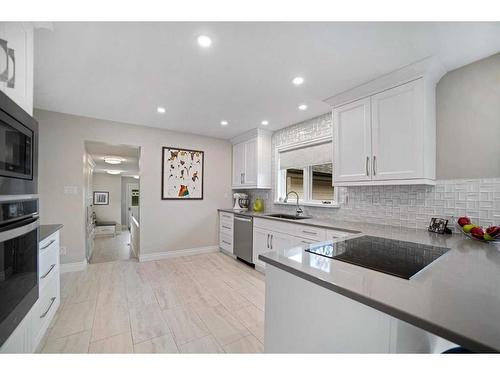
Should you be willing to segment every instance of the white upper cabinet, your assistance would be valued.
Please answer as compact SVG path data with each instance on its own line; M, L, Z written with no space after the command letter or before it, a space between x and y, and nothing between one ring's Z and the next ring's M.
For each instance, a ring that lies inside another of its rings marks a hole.
M232 140L233 146L233 162L232 185L232 189L249 188L271 188L271 132L258 129L256 129L236 137Z
M335 162L334 167L334 182L347 181L358 181L371 180L370 170L371 148L371 122L370 99L365 98L335 109L333 111L334 133L334 158Z
M434 58L426 59L326 100L333 105L333 151L334 159L333 166L334 174L333 183L337 186L411 184L434 184L436 159L436 141L435 86L445 72L438 60Z
M2 22L0 25L0 91L2 91L27 112L32 116L33 108L33 26L28 23L20 22Z

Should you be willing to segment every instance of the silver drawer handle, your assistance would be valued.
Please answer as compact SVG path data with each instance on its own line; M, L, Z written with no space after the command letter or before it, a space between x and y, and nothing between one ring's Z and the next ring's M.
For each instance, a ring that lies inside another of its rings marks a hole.
M370 159L367 155L366 160L366 176L369 176L369 159Z
M222 240L222 242L228 245L230 245L232 244L224 240Z
M230 219L232 217L227 215L222 215L222 217Z
M232 229L231 228L223 225L222 228L228 229Z
M373 175L376 176L376 157L374 154L373 159L373 165L372 167L373 171Z
M52 264L49 269L45 274L41 276L41 279L43 279L47 277L55 267L56 265L57 264Z
M44 318L48 313L50 310L56 299L56 297L52 297L51 300L51 301L46 311L41 315L40 314L40 319Z
M41 250L43 250L47 248L52 245L55 241L56 240L51 240L48 244L41 248Z
M317 233L315 232L303 230L302 232L306 234L317 235Z
M302 241L302 243L309 245L312 243L307 241Z

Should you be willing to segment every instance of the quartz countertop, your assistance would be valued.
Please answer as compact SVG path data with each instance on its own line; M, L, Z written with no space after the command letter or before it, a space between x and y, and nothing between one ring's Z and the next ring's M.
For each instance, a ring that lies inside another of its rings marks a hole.
M357 231L367 235L425 244L450 248L450 250L423 270L407 280L358 266L306 252L300 246L278 252L273 251L258 256L262 261L383 312L472 350L480 352L500 352L500 244L479 242L459 234L442 235L420 230L372 224L347 222L339 220L328 220L306 219L298 221L265 217L270 220L279 220L340 230ZM256 217L261 217L272 212L257 213L247 212L241 214ZM220 210L235 213L233 210Z
M41 241L48 237L54 233L62 228L64 226L61 224L52 224L48 225L40 225L40 236L39 241Z

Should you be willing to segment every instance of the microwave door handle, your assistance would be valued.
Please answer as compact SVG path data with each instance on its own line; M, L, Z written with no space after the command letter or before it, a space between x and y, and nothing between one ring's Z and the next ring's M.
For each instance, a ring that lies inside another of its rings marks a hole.
M2 232L0 232L0 243L10 240L14 238L22 236L38 228L39 226L39 218L35 218L31 220L31 221L24 225L18 226L15 228Z

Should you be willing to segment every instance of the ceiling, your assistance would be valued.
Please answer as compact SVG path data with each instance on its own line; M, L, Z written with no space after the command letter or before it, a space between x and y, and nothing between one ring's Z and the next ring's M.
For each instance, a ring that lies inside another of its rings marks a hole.
M235 23L160 22L152 23L53 23L53 30L37 29L35 36L35 107L72 114L193 133L222 138L229 138L260 125L263 120L269 121L268 129L276 130L326 112L330 109L322 100L379 76L431 55L439 55L447 70L452 70L500 51L500 23L419 23L313 23L307 22L289 23L267 22ZM201 48L195 40L201 34L208 35L214 42L210 48ZM297 87L290 82L296 76L303 76L306 83ZM157 114L157 106L164 106L167 113ZM309 105L307 110L299 111L297 107L302 103ZM220 126L221 120L228 120L229 126Z
M130 176L139 175L139 163L140 149L137 147L125 145L113 145L99 142L85 141L85 148L87 152L92 158L96 165L94 171L96 173L105 173L109 170L119 170L121 176ZM117 157L122 159L122 163L117 165L112 165L104 162L104 157Z

